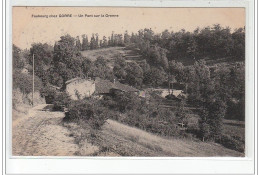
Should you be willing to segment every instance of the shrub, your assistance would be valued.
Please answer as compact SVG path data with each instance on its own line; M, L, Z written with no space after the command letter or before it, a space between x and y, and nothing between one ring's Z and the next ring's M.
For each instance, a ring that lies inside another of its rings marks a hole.
M86 98L84 99L75 101L71 101L69 105L68 106L68 111L67 117L71 120L83 122L87 122L87 123L91 128L96 129L100 129L105 122L106 122L107 118L113 115L108 109L104 107L96 100L88 98Z
M141 113L135 110L131 110L126 113L126 117L122 119L122 122L127 124L131 126L134 126L147 131L153 133L166 136L174 136L178 137L182 134L179 128L175 122L175 117L173 113L169 110L163 108L157 111L150 111L150 114L139 114Z
M70 102L70 99L68 95L66 94L68 93L62 92L57 92L54 94L54 98L53 105L54 103L53 110L57 110L58 111L63 110L64 107L67 107Z
M63 107L67 107L70 101L70 98L66 92L61 92L54 88L49 86L45 86L45 87L41 89L40 93L42 97L45 97L46 103L49 103L54 105L53 108L53 110L59 111L63 109Z
M137 110L141 105L141 101L137 95L133 93L129 93L115 92L112 98L114 102L109 101L109 105L114 107L117 110L121 112L125 112L131 110Z

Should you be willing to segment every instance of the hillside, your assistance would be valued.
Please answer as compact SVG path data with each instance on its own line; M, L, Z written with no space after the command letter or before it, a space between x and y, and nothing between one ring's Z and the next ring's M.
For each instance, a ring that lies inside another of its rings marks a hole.
M79 147L79 152L77 152L77 155L84 156L151 156L155 157L159 156L178 157L204 157L221 156L219 157L228 156L243 156L243 154L226 148L218 144L210 142L202 142L193 140L183 139L164 138L133 127L128 126L113 120L108 120L106 124L103 126L102 130L98 132L94 132L89 129L87 129L73 123L68 123L64 125L72 132L71 136L75 138L76 143L78 143Z

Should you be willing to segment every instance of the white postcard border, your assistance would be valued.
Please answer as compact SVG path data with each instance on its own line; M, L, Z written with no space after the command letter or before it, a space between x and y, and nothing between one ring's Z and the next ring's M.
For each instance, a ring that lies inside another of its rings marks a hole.
M254 103L255 91L255 73L254 69L255 65L254 48L254 4L253 0L241 1L239 0L233 1L153 1L149 0L145 1L131 1L127 0L121 1L110 1L100 0L88 1L78 0L74 1L56 0L48 1L33 0L35 1L15 0L11 2L7 1L6 14L7 18L6 25L6 110L6 120L4 120L6 124L6 172L8 174L170 174L255 174L255 169L254 165L255 161L255 134L256 128L254 127L256 115ZM118 158L100 157L11 157L11 106L11 81L12 69L11 65L12 43L12 27L11 6L114 6L125 7L129 6L134 7L246 7L246 104L246 158L240 158L162 158L122 157Z

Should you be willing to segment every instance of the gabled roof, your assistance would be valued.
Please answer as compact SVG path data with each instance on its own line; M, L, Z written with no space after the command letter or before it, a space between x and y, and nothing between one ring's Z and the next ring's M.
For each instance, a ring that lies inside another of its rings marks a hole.
M119 82L117 82L113 83L108 80L98 80L96 83L96 88L95 92L98 94L110 93L110 92L111 89L115 89L120 90L124 92L138 92L139 90L128 85L123 84Z
M78 78L74 78L69 80L64 83L67 84L68 84L77 80L81 80L81 78L77 77Z
M125 92L138 92L139 90L135 88L128 85L123 84L119 82L115 82L115 84L116 88L114 89L118 89L121 90Z
M96 82L95 87L95 93L99 94L103 94L108 93L110 92L110 88L111 90L114 86L114 84L108 80L100 80Z
M80 80L80 82L91 81L93 82L93 80L89 79L79 78L81 77L78 77L71 79L65 82L66 85L72 83L72 82Z

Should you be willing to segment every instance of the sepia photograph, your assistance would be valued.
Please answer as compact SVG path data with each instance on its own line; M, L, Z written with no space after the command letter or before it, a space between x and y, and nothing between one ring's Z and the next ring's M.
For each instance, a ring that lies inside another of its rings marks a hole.
M245 113L245 63L246 19L245 8L240 7L218 8L185 8L169 7L165 8L139 7L68 7L12 6L12 117L11 121L12 139L12 156L59 156L120 157L245 157L246 148L245 127L246 118Z

